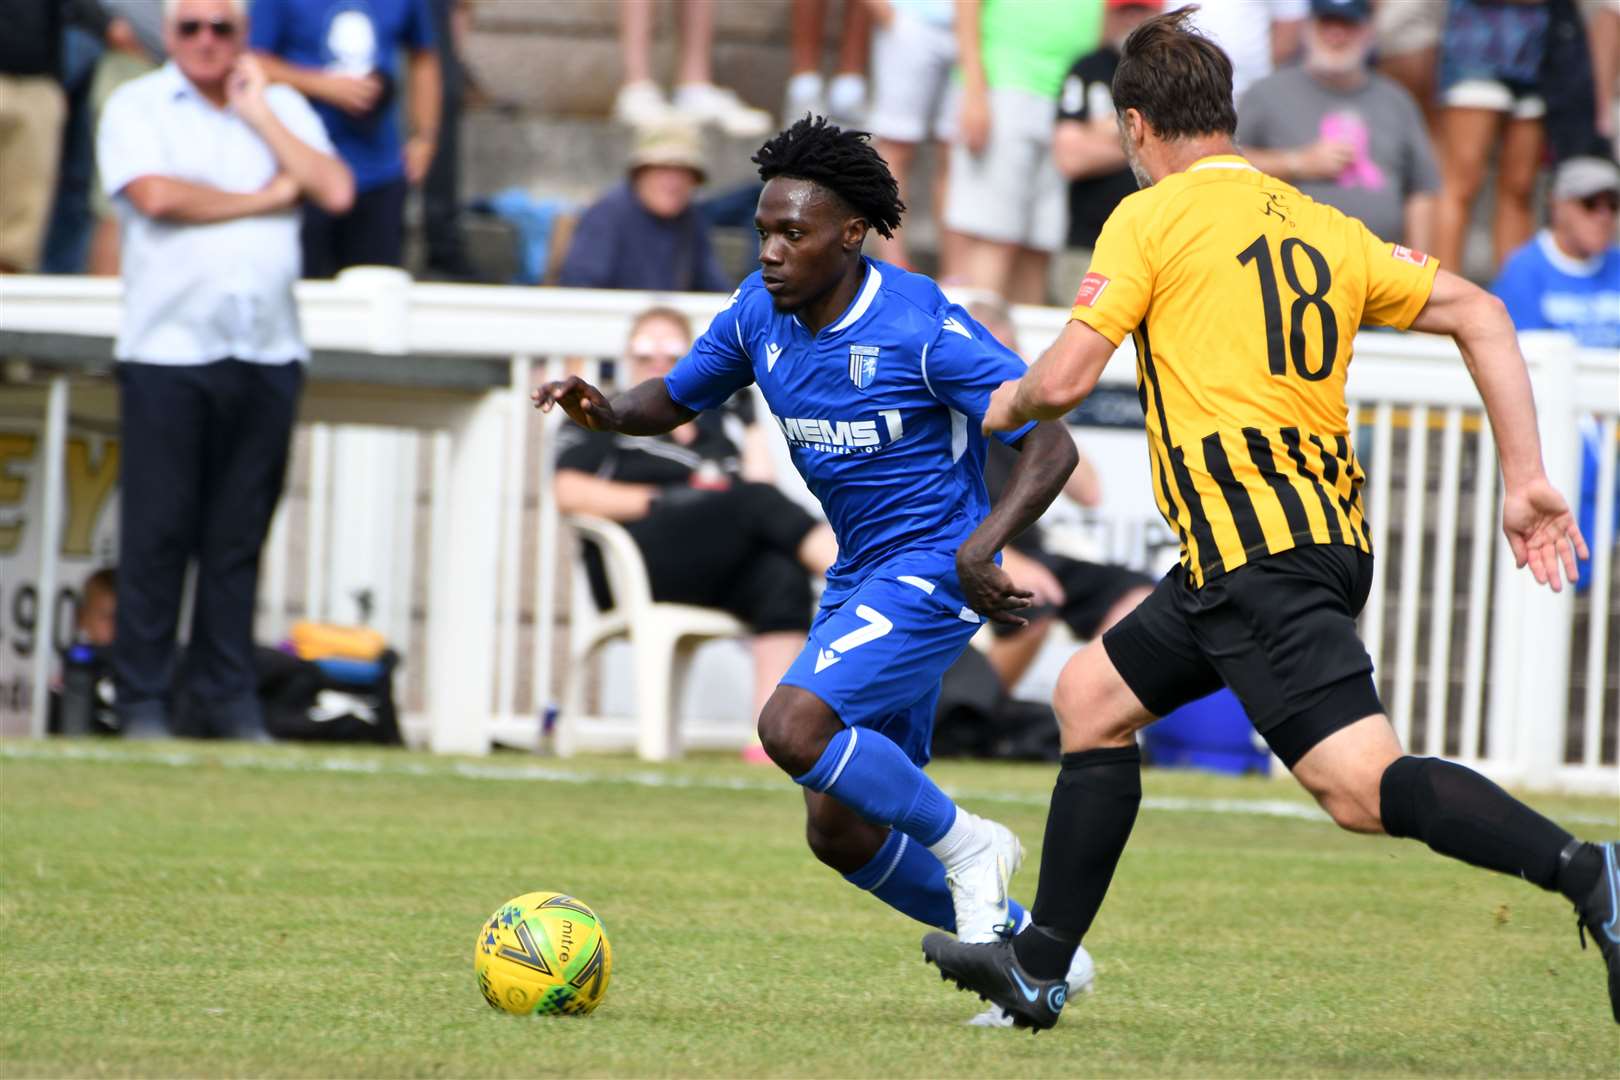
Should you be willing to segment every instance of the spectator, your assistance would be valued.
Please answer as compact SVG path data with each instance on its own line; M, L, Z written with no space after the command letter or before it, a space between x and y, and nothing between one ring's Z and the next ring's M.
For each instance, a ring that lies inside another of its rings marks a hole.
M1505 302L1518 330L1548 329L1566 331L1585 347L1620 351L1620 249L1615 240L1617 204L1620 200L1620 169L1604 158L1586 157L1564 161L1554 176L1549 209L1549 225L1509 257L1491 289Z
M961 266L946 269L970 285L1021 303L1045 303L1050 256L1063 246L1066 230L1064 184L1052 154L1057 94L1071 62L1097 46L1102 24L1102 0L1070 0L1054 5L1024 3L1019 0L958 0L956 24L962 82L956 136L949 165L951 180L945 212L945 225L960 236Z
M102 39L78 26L68 26L63 35L59 76L64 96L64 112L54 193L39 260L39 272L47 274L78 274L84 272L93 225L90 208L90 193L93 182L93 129L90 94L95 69L106 49Z
M937 220L945 203L948 186L948 158L945 150L952 136L952 120L947 100L957 51L952 0L917 0L908 4L889 0L870 0L875 28L873 39L873 90L869 125L877 152L887 162L900 187L901 200L909 202L909 176L920 144L932 137L935 145L932 204ZM876 237L872 240L876 257L904 267L912 265L903 231L890 238ZM949 235L942 231L939 244L942 265L955 266ZM800 112L790 104L789 115Z
M1494 268L1533 233L1531 201L1543 154L1545 102L1538 91L1550 13L1544 0L1498 3L1481 0L1450 0L1441 46L1440 101L1438 139L1443 186L1437 214L1437 237L1433 252L1443 266L1461 269L1472 204L1485 178L1488 162L1494 150L1498 159L1492 239Z
M791 72L786 88L782 127L787 127L806 115L825 114L845 127L863 127L867 98L867 70L875 5L893 12L892 0L843 0L835 74L828 83L820 72L829 0L790 0L790 58Z
M120 392L120 582L114 662L120 719L126 733L232 734L258 731L251 634L260 550L279 495L307 350L302 343L293 291L299 268L297 202L307 197L337 215L353 200L353 181L312 108L289 86L270 86L258 61L243 53L248 27L241 0L172 0L164 6L167 65L120 88L107 103L98 135L98 165L122 218L123 312L115 351ZM169 707L176 632L186 567L195 558L198 568L187 660Z
M271 81L289 84L312 102L340 156L353 172L357 192L352 209L335 215L315 203L304 204L302 239L305 277L327 278L352 265L403 265L404 206L408 188L423 181L435 156L440 122L442 80L428 0L254 0L252 45ZM398 52L406 50L410 136L402 144L398 119Z
M1032 663L1056 620L1061 618L1080 641L1093 641L1137 606L1152 589L1154 580L1121 566L1085 562L1049 552L1038 522L1018 537L1002 552L1002 567L1018 588L1034 593L1034 606L1019 613L1029 621L1021 628L992 622L993 641L987 657L1004 689L1012 691ZM979 301L970 306L969 313L1007 348L1018 353L1017 335L1006 306L998 301ZM1097 507L1102 501L1101 483L1095 467L1082 455L1063 492L1084 507ZM1016 462L1018 452L991 439L984 474L992 503L998 500Z
M813 613L811 575L823 576L838 554L832 532L770 484L753 479L769 474L757 441L752 452L734 417L707 411L664 437L633 438L566 425L560 429L555 496L560 512L587 514L623 523L643 555L653 599L723 609L747 623L754 632L751 647L755 664L753 707L756 716L804 644ZM631 385L666 375L692 345L691 328L684 315L667 307L644 311L632 324L625 356ZM603 610L613 606L599 551L589 544L583 552L595 602Z
M637 130L626 182L614 187L581 214L557 283L564 286L682 291L727 292L736 284L724 276L711 246L708 226L693 204L695 193L706 177L699 133L678 120Z
M651 52L657 0L619 0L620 39L624 78L615 100L612 114L620 122L636 128L669 122L672 110L691 123L715 125L734 138L756 138L769 132L772 122L769 112L746 105L732 90L714 84L711 61L716 0L678 0L673 4L679 35L679 51L673 107L653 77Z
M52 733L75 735L91 734L116 735L120 733L115 706L116 694L109 659L115 639L117 600L117 573L115 567L105 567L90 574L83 582L77 607L73 641L62 653L61 677L50 689L48 728Z
M93 0L0 0L0 123L0 162L4 162L4 176L0 186L0 273L31 272L39 266L45 233L55 196L66 106L62 84L63 28L70 23L87 29L99 40L108 30L107 16Z
M1436 76L1439 63L1439 44L1446 17L1444 0L1375 0L1373 19L1377 65L1380 72L1399 83L1412 97L1423 113L1425 124L1431 135L1437 130Z
M472 282L478 275L470 263L461 224L460 168L460 125L468 77L460 53L465 37L470 10L470 0L431 0L441 75L441 110L437 150L423 184L423 236L426 253L426 277Z
M98 128L106 103L120 86L154 70L166 57L163 44L163 7L151 0L101 0L104 7L114 18L128 21L135 39L131 46L110 48L101 56L90 88L92 131ZM119 224L116 211L97 172L93 181L90 196L90 207L94 222L87 267L89 274L104 276L116 275L119 269Z
M1241 101L1249 86L1295 58L1298 52L1309 0L1201 0L1195 23L1201 31L1222 47L1232 62L1234 101Z
M1368 68L1373 41L1371 0L1311 0L1312 15L1305 28L1304 64L1281 70L1253 84L1239 105L1237 137L1250 161L1264 172L1292 182L1307 195L1359 219L1378 237L1426 252L1432 248L1435 204L1440 180L1420 111L1399 84Z
M1557 330L1570 334L1581 346L1620 354L1620 246L1616 242L1616 224L1620 209L1620 168L1605 158L1583 157L1566 160L1557 170L1552 184L1548 227L1509 257L1491 289L1505 304L1517 330ZM1599 428L1590 422L1583 427L1583 467L1578 522L1585 536L1595 536L1597 478L1600 444ZM1577 588L1590 587L1589 560L1578 560Z
M1102 225L1120 201L1139 188L1121 147L1111 88L1125 38L1142 22L1161 10L1160 0L1107 0L1102 46L1077 60L1065 79L1060 93L1053 151L1059 169L1068 180L1068 248L1089 250L1094 247Z

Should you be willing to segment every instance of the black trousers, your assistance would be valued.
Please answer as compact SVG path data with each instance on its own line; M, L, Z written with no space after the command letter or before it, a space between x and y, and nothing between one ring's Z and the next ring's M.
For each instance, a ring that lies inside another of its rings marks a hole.
M817 522L774 486L758 483L739 483L719 491L672 487L652 503L648 516L625 527L642 552L654 600L719 608L741 618L756 633L808 631L814 613L809 573L796 559L796 550ZM586 567L599 609L613 606L599 551L591 544L585 550Z
M127 731L150 733L160 725L178 734L198 736L250 734L258 724L252 629L261 548L282 489L304 364L257 364L228 359L200 365L176 366L122 362L117 365L121 424L119 576L116 637L112 657L118 706ZM185 670L175 677L176 636L186 569L193 560L198 567Z
M331 279L342 269L358 265L403 266L404 205L409 185L401 179L357 194L352 207L345 215L335 216L308 202L303 206L301 232L304 278Z
M460 223L460 123L465 94L465 71L455 49L450 16L455 5L454 0L431 0L441 70L442 88L440 125L436 153L422 186L423 228L428 269L460 273L468 270L466 249Z

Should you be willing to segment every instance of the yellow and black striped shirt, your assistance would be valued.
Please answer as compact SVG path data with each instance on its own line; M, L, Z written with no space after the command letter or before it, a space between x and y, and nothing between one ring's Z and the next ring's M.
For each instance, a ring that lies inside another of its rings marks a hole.
M1311 543L1341 543L1372 551L1360 490L1365 478L1351 444L1344 389L1353 336L1363 323L1407 328L1427 301L1439 265L1432 257L1378 240L1361 223L1232 157L1216 155L1124 199L1105 224L1071 314L1118 344L1130 334L1138 352L1138 389L1150 444L1152 481L1160 510L1181 541L1183 562L1197 586L1256 557Z

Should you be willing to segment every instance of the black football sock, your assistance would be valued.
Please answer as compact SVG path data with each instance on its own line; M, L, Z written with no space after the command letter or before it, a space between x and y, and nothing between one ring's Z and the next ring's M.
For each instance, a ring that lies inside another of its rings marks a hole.
M1088 930L1104 898L1117 863L1131 833L1141 800L1141 754L1134 745L1064 754L1049 808L1036 902L1031 912L1033 923L1014 939L1014 950L1021 965L1036 978L1051 979L1065 976L1077 945Z
M1516 875L1547 890L1575 888L1585 879L1587 888L1570 899L1580 900L1595 878L1595 865L1588 879L1589 854L1579 844L1569 857L1560 858L1575 838L1474 770L1441 759L1404 756L1391 763L1382 776L1380 790L1381 818L1389 836L1422 839L1432 850L1473 865Z
M1604 857L1600 845L1572 840L1561 853L1556 884L1557 891L1578 905L1589 895L1603 873Z

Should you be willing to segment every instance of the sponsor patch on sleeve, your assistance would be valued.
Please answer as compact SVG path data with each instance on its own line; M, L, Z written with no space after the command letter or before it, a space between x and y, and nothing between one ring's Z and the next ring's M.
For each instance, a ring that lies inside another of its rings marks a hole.
M1083 279L1077 292L1073 306L1092 308L1110 283L1110 278L1095 272L1088 272Z
M1391 255L1398 260L1405 261L1420 268L1426 266L1429 259L1428 254L1395 243Z

